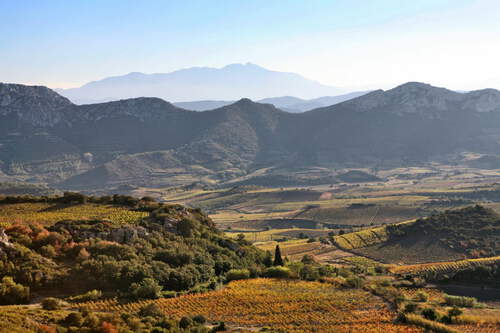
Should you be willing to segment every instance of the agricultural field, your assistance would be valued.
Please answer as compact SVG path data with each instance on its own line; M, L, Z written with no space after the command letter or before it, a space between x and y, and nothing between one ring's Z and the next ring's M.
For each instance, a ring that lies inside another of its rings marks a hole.
M9 225L19 223L36 223L47 226L59 221L66 220L95 220L100 219L109 220L119 224L126 224L133 223L148 215L146 212L140 212L131 210L125 207L110 205L92 204L66 205L47 203L19 203L15 204L0 204L0 225Z
M282 332L423 332L418 328L394 323L395 314L383 300L361 289L339 289L323 283L288 280L262 279L254 279L233 282L221 290L202 294L188 295L170 299L154 300L167 315L179 318L188 315L201 314L211 321L223 321L233 327L239 327L249 330L257 330L266 327L273 331ZM114 311L123 313L136 311L149 301L121 304L115 300L107 300L81 304L86 305L94 311Z
M475 268L473 267L496 265L500 264L500 255L495 257L491 257L474 259L469 259L446 262L440 262L420 264L410 265L394 266L390 268L390 271L395 274L404 275L425 276L437 274L447 274L462 269Z
M446 166L434 163L427 166L402 168L383 170L362 170L376 175L378 180L354 183L342 182L325 185L274 188L251 185L212 189L208 187L166 189L155 189L154 194L162 200L169 203L178 203L194 207L199 207L206 211L220 229L230 232L252 232L246 238L254 242L276 240L268 234L283 236L283 232L273 232L279 229L296 229L300 231L288 230L286 238L298 238L302 231L314 238L332 231L338 234L340 230L346 233L426 217L437 212L449 209L454 209L480 203L500 212L500 192L494 182L500 178L497 171ZM431 260L446 260L451 253L447 252L442 256L435 256ZM400 249L387 247L381 250L389 254ZM414 246L413 250L422 250L427 244ZM387 262L399 262L401 259L395 257ZM350 172L346 169L335 171L339 173ZM408 258L419 263L418 258ZM313 229L321 230L312 233ZM144 188L141 193L147 193ZM321 231L328 228L328 232Z

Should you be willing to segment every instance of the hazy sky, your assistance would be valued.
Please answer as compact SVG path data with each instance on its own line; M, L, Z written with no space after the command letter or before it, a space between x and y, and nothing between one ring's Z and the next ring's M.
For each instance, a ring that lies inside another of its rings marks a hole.
M52 87L75 87L96 79L136 71L148 73L166 72L193 66L221 67L228 64L251 62L270 69L297 73L323 83L348 89L385 88L408 81L421 81L454 89L500 88L500 0L305 0L301 1L285 0L160 0L156 1L118 0L0 0L0 81L44 85Z

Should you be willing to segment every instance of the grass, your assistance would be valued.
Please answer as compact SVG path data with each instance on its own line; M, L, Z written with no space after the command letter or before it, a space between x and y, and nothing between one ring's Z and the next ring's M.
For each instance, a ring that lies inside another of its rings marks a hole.
M292 280L254 279L231 282L225 289L203 294L188 295L170 299L160 299L155 301L165 313L177 318L188 315L201 314L211 321L222 321L232 326L247 328L257 328L268 327L273 330L280 330L287 332L422 332L418 329L393 322L395 313L379 298L361 289L336 289L328 284ZM91 309L101 311L132 312L151 301L123 304L112 300L86 303Z
M140 212L132 211L124 207L110 205L92 204L86 204L66 206L44 203L22 203L18 204L8 204L0 205L0 225L10 225L16 223L38 223L44 225L50 225L62 220L82 220L107 219L119 224L126 224L135 222L141 218L149 215L145 212Z

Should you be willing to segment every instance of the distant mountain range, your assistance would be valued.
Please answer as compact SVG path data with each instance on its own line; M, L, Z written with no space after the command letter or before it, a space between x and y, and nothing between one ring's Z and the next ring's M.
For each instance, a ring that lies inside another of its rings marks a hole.
M356 92L335 96L326 96L307 100L291 96L275 97L262 99L257 101L259 103L271 104L280 109L289 112L296 113L308 111L316 108L334 105L356 97L359 97L369 92L367 90L362 92ZM235 103L237 101L222 101L206 100L204 101L181 102L173 103L174 105L188 110L201 111L211 110L217 108Z
M315 183L336 182L334 168L357 167L380 167L410 165L437 160L443 161L454 154L466 151L495 155L500 154L500 91L490 89L461 93L420 83L411 82L386 91L377 90L341 103L298 114L285 112L270 104L256 103L246 99L206 112L187 111L158 98L138 98L79 106L46 87L0 84L0 179L45 182L61 188L106 188L123 184L150 186L174 186L200 182L206 184L253 183L272 185L293 184L307 169L307 176L323 171Z
M245 64L233 64L220 68L195 67L176 71L169 73L146 74L136 72L121 76L111 77L88 83L79 88L65 89L57 89L56 91L77 104L83 104L112 101L116 100L139 97L156 97L175 102L182 101L211 100L237 100L244 97L256 100L276 96L295 96L308 99L324 96L334 96L343 93L341 89L324 85L306 78L294 73L272 71L250 63Z

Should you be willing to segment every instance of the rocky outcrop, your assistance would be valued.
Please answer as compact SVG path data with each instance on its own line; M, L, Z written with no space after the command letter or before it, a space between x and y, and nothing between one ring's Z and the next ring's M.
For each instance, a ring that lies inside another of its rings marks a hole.
M2 248L12 248L13 246L14 245L10 242L8 237L3 228L0 228L0 250L1 252Z

